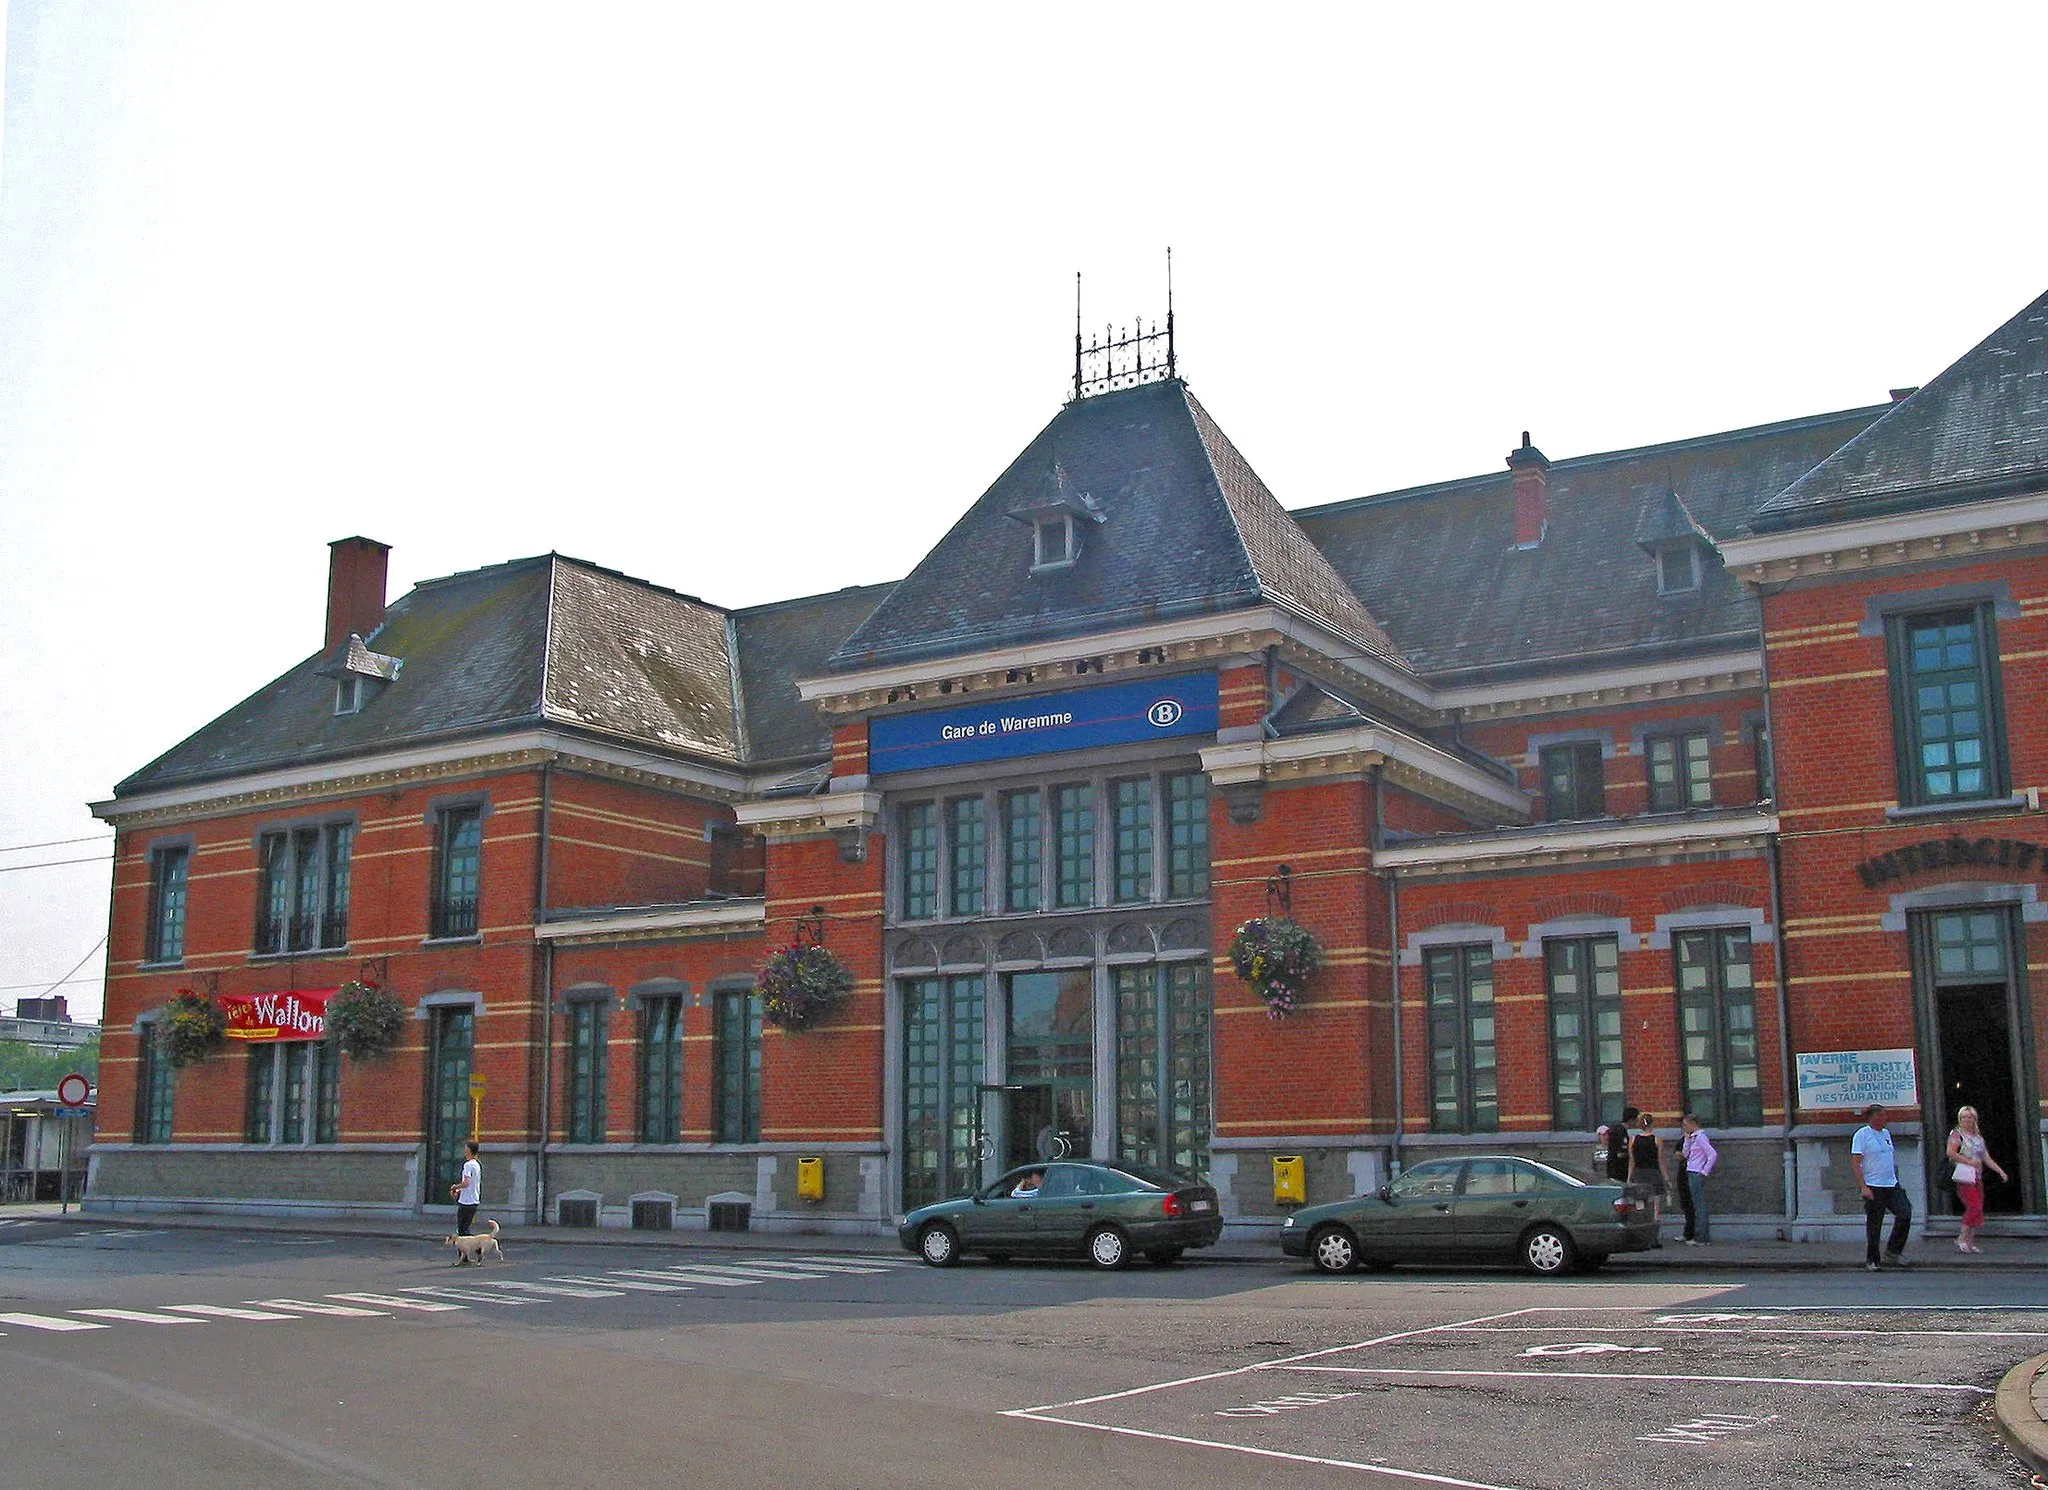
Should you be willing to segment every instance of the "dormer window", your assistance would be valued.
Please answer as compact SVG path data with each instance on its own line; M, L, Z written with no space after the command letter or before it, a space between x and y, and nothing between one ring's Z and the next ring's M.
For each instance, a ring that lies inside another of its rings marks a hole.
M1035 517L1033 522L1034 544L1033 572L1065 567L1075 563L1078 548L1072 515L1063 512Z
M1660 546L1655 552L1659 593L1669 595L1699 590L1702 577L1699 545L1691 541Z
M361 711L365 695L365 681L361 676L349 675L336 680L335 690L334 713L336 717L355 714Z

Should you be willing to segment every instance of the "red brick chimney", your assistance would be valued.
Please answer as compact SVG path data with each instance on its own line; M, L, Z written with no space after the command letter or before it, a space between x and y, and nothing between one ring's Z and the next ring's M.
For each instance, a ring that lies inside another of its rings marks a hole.
M325 649L330 652L345 642L352 633L368 637L382 621L385 610L389 545L359 536L331 542Z
M1541 543L1547 524L1550 461L1531 444L1528 431L1523 431L1521 446L1507 457L1507 464L1513 474L1515 533L1514 546L1518 549L1532 548Z

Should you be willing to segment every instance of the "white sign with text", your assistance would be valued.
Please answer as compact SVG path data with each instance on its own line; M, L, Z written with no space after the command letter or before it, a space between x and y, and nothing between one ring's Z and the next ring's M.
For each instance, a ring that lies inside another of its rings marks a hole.
M1915 1057L1912 1049L1800 1053L1796 1056L1799 1108L1806 1110L1858 1110L1873 1103L1904 1107L1918 1104Z

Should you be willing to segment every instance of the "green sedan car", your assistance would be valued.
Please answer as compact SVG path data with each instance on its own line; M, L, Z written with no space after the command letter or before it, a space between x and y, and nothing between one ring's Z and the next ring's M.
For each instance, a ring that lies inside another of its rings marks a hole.
M1287 1217L1280 1233L1281 1248L1290 1257L1308 1257L1318 1271L1342 1275L1362 1265L1382 1269L1407 1258L1450 1263L1518 1260L1532 1272L1545 1276L1600 1266L1612 1253L1642 1250L1659 1245L1652 1207L1622 1184L1594 1182L1546 1164L1510 1155L1439 1159L1415 1164L1375 1194L1305 1208Z
M1000 1262L1014 1256L1082 1256L1103 1270L1121 1269L1137 1254L1163 1266L1178 1260L1187 1248L1212 1246L1221 1234L1222 1222L1215 1189L1186 1175L1113 1159L1105 1162L1057 1161L1017 1168L973 1195L924 1206L905 1215L898 1229L902 1245L934 1267L953 1266L965 1253L978 1253Z

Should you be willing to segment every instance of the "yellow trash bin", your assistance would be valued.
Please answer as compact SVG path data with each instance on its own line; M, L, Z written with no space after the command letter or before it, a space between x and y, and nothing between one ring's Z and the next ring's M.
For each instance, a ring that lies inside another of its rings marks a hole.
M799 1198L807 1202L822 1202L825 1197L825 1178L824 1159L820 1157L800 1157L797 1161L798 1180L797 1191Z
M1273 1158L1274 1201L1276 1205L1302 1205L1306 1203L1306 1169L1304 1157L1299 1155L1280 1155Z

